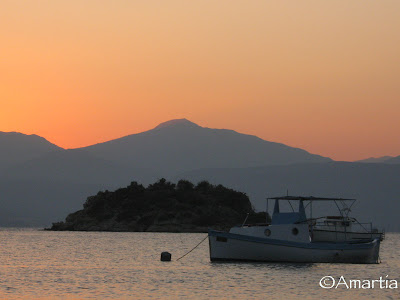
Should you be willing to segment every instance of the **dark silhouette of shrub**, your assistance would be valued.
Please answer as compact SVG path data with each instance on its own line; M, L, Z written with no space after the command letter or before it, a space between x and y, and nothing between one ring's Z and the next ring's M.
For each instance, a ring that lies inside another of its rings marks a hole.
M181 192L190 192L194 190L194 184L187 180L179 180L176 186L176 189Z

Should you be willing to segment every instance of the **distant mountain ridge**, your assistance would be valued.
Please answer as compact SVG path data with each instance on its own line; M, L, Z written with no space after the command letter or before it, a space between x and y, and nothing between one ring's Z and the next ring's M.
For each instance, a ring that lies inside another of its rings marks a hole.
M146 170L120 164L100 158L82 149L74 149L64 150L53 151L19 164L15 164L5 169L6 173L0 176L0 180L3 178L15 180L28 180L32 179L50 182L56 181L74 183L99 184L112 184L117 186L121 184L128 184L139 172L141 175L141 179L146 182L154 178Z
M356 162L363 163L381 163L386 162L395 157L389 156L383 156L381 157L372 157L365 159L356 161Z
M15 163L19 163L33 159L39 157L44 154L54 151L62 150L63 148L51 143L44 138L34 134L28 135L16 132L0 132L0 170L5 167L10 166Z
M389 159L385 160L385 163L392 164L400 164L400 156L395 156L397 157L393 157Z
M202 168L215 167L248 167L275 164L284 164L308 162L326 162L332 159L312 154L304 150L287 146L283 144L266 141L255 136L242 134L232 130L222 129L213 129L200 126L185 119L178 119L162 123L151 130L83 148L87 151L99 157L121 163L129 164L142 168L149 168L161 176L166 176L172 173Z
M392 157L394 156L385 156L376 158L372 157L367 159L356 161L356 163L376 163L395 164L400 164L400 156Z
M138 139L143 136L155 136L161 130L178 130L183 128L197 130L202 130L217 131L240 135L247 137L251 137L267 143L271 146L282 146L287 149L292 149L293 153L297 152L298 156L300 152L306 155L304 157L300 157L300 161L295 159L284 162L281 160L271 162L271 160L267 161L267 164L282 164L301 163L303 159L306 162L324 162L333 161L332 159L318 155L310 153L302 149L288 146L283 144L264 140L256 136L239 133L233 130L225 129L214 129L200 126L184 118L180 119L174 119L161 123L152 129L144 132L129 135L104 142L91 145L86 147L67 149L68 150L85 150L89 153L99 152L101 157L112 153L111 149L106 149L118 144L128 146L134 138ZM15 163L19 163L38 158L44 154L54 151L67 150L48 141L44 138L35 134L30 135L17 132L4 132L0 131L0 170L4 165L8 166ZM357 163L400 163L400 155L395 157L391 156L373 157L355 161ZM103 157L106 159L110 159L110 157ZM208 167L215 167L213 166L205 166ZM258 166L257 164L252 166Z
M195 127L202 127L190 121L185 118L181 118L183 119L174 119L161 123L154 128L155 129L159 129L169 127L179 126L181 125Z

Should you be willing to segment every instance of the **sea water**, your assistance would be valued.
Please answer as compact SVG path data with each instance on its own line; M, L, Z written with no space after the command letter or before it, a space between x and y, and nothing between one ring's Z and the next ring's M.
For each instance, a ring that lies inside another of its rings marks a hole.
M365 265L341 264L299 264L277 263L212 263L209 259L209 248L207 239L194 250L179 261L176 260L189 251L204 238L207 234L173 233L123 233L101 232L52 232L35 229L12 229L2 228L0 232L0 299L78 298L85 299L230 299L318 299L323 298L360 299L381 298L400 299L400 288L393 288L394 279L400 284L400 233L389 233L381 245L381 264ZM362 280L364 287L347 286L342 283L329 289L320 287L333 279L338 284L341 276L349 286L351 280ZM172 262L160 262L160 253L166 250L172 254ZM376 281L373 287L368 288L367 282L380 279L384 280L382 289ZM392 289L386 287L386 283L392 283Z

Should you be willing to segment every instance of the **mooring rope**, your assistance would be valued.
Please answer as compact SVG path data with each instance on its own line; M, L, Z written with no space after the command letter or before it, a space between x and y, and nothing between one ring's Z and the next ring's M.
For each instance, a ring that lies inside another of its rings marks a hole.
M207 236L193 248L182 256L177 259L178 262L180 259L184 257L188 254L194 250L202 243L208 238L208 233Z

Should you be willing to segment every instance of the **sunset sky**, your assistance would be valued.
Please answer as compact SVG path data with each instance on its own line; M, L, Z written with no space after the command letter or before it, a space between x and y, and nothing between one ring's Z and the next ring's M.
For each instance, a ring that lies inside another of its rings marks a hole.
M276 1L204 1L64 0L35 1L1 0L0 5L0 131L16 131L28 134L35 133L64 148L80 147L151 129L160 123L175 118L186 118L202 126L214 128L227 128L303 149L339 160L356 160L373 156L400 155L400 0Z

